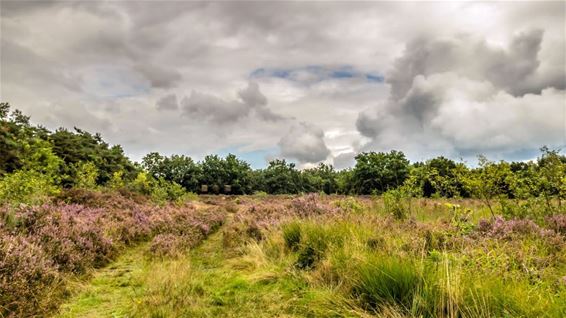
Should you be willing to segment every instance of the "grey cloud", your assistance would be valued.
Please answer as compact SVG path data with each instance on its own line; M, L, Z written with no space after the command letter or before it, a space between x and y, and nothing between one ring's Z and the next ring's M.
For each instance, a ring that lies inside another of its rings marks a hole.
M356 153L352 152L346 152L348 153L343 153L333 158L333 164L334 168L339 170L351 167L355 165L355 159Z
M266 97L262 93L259 89L259 85L255 82L249 82L247 89L240 90L238 94L244 104L248 105L250 109L251 109L261 118L268 121L277 121L285 119L284 117L273 112L267 107L268 101Z
M330 155L330 151L323 140L324 134L322 130L306 123L298 123L293 125L287 134L280 140L278 144L281 149L281 154L284 156L296 159L302 163L315 163L325 160Z
M157 101L156 106L158 110L176 110L178 109L178 105L177 98L175 94L170 94L165 96L164 96L160 99Z
M154 64L142 64L144 65L139 65L134 69L139 72L146 78L150 81L151 85L155 88L171 88L175 86L182 78L181 74L177 71L172 69L168 69Z
M196 119L204 119L219 124L227 124L235 122L254 113L261 119L269 121L279 121L285 119L284 117L272 112L267 106L268 100L261 92L257 83L250 82L246 88L238 92L240 100L224 100L214 96L193 91L189 97L185 97L181 102L181 106L183 111L186 116Z
M260 92L258 84L254 82L250 82L246 89L240 90L238 94L242 101L251 107L262 106L267 106L267 98Z
M188 118L199 120L206 120L218 124L225 124L237 122L240 118L247 116L249 112L249 108L244 104L237 101L226 101L215 96L193 91L189 97L184 97L181 101L181 106L184 113Z
M1 1L2 47L2 97L40 121L48 116L50 125L82 126L82 120L94 114L102 121L91 121L104 134L123 144L127 152L140 154L151 149L199 154L237 145L259 149L273 148L290 127L300 121L313 123L326 132L339 132L324 140L338 164L341 154L353 143L369 141L363 149L407 148L419 153L432 149L441 153L506 148L522 139L529 145L545 140L555 142L560 116L548 116L562 110L556 107L566 83L564 68L564 3L511 3L446 3L342 2L237 2L143 1ZM307 65L350 66L361 73L382 74L392 65L394 69L385 75L389 85L341 79L310 82L303 74L293 74L295 81L263 77L232 96L230 91L247 80L254 70L298 69ZM177 93L178 111L159 111L155 102L172 92ZM75 116L68 117L61 111L53 115L47 106L56 103L66 106ZM494 140L484 149L478 140L490 139L481 131L492 132ZM180 92L185 88L195 89L186 99ZM545 111L546 119L534 112L537 106ZM479 24L478 12L490 18ZM201 137L184 144L187 135ZM509 38L514 30L530 30ZM357 127L361 134L344 135ZM116 70L104 75L95 70ZM393 65L406 42L408 46ZM143 136L134 142L129 136Z
M451 151L462 154L476 154L484 152L497 153L509 152L522 147L535 148L545 144L558 145L564 142L564 124L559 116L550 116L564 112L563 105L566 95L564 91L551 88L544 89L540 94L527 94L517 97L502 91L488 81L477 81L449 72L415 77L411 88L404 97L398 100L391 99L384 107L388 116L380 116L376 110L369 110L360 114L357 125L360 132L372 140L363 149L386 149L398 145L404 149L421 154L432 153L439 154Z
M394 67L385 78L392 88L392 97L396 99L402 98L412 86L413 79L418 75L427 75L449 71L472 79L481 80L487 79L495 86L511 94L518 96L528 93L539 93L543 88L551 86L562 90L565 86L564 78L558 79L553 83L546 83L542 87L535 78L540 62L537 56L540 50L544 32L538 29L533 29L515 35L507 50L493 47L487 44L484 40L478 39L470 35L462 35L448 39L440 39L420 38L408 44L402 56L395 61ZM546 73L539 76L545 78Z
M371 140L362 148L368 150L393 148L397 145L418 154L451 152L465 154L486 152L505 153L521 147L535 148L545 144L559 145L564 142L564 122L549 114L562 114L565 98L563 77L549 76L548 69L541 69L540 52L544 33L540 30L534 29L516 34L511 40L507 49L493 47L485 41L469 35L462 35L440 40L422 38L408 44L402 56L396 60L386 79L391 86L391 96L384 102L359 114L356 125L359 132Z

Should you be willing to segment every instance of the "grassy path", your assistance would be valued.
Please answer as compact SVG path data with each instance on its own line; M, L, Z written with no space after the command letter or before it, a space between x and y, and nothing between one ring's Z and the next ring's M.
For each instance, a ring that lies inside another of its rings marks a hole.
M252 244L247 248L245 253L237 253L233 250L223 248L223 234L219 231L211 236L198 247L178 258L162 260L147 258L146 245L133 248L109 266L97 272L88 283L77 286L78 293L65 303L56 317L264 317L277 317L334 316L328 307L323 314L313 312L314 302L322 295L309 291L303 280L289 273L284 265L278 266L265 261L265 256L259 246Z
M141 245L132 248L110 265L94 274L93 278L87 282L74 283L72 288L79 292L78 294L71 298L68 303L62 305L58 317L129 317L128 312L133 300L142 287L141 277L147 273L149 265L145 259L145 252L148 245Z

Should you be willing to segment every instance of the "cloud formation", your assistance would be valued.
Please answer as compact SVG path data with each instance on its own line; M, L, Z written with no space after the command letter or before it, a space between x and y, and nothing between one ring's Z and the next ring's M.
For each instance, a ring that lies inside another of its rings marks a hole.
M283 117L271 111L267 106L267 99L261 92L257 83L253 82L249 82L247 88L239 91L238 94L239 100L224 100L212 95L193 91L189 97L184 97L181 101L181 105L184 115L192 119L209 121L216 124L225 124L234 123L241 119L254 113L260 120L275 121L283 120Z
M0 1L1 34L0 98L32 116L32 120L50 128L78 126L101 133L109 142L122 144L127 154L138 160L149 151L186 154L198 159L207 153L223 153L226 149L238 153L254 154L253 162L280 155L307 165L324 160L341 168L350 166L357 151L403 149L413 161L442 153L456 159L483 153L502 159L529 159L542 144L557 148L566 144L564 114L566 36L564 29L566 3L562 2L331 2L275 2L103 1Z
M157 101L156 106L158 110L177 110L179 106L178 107L178 103L177 98L175 94L169 94L164 96Z
M422 38L408 44L402 56L396 59L393 68L386 77L391 87L391 93L388 99L371 108L360 113L356 123L359 132L370 139L363 149L376 149L401 148L415 153L440 154L447 152L452 155L468 156L480 153L497 154L511 153L521 149L534 149L546 144L563 145L565 141L565 123L563 117L566 99L564 89L566 85L566 73L550 68L541 68L541 62L538 57L543 37L542 30L534 29L515 34L506 49L489 45L483 40L464 35L442 40ZM564 62L556 61L564 71Z
M282 156L298 160L301 163L314 163L323 161L330 155L330 151L323 140L324 134L322 130L311 125L302 122L293 125L286 135L278 143L281 149L281 154Z

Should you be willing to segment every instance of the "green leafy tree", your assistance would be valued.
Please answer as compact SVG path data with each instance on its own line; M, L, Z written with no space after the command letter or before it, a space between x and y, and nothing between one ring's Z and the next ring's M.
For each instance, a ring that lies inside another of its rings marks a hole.
M362 153L356 156L356 164L353 170L352 182L354 191L359 194L370 194L375 193L380 194L390 189L393 189L401 186L409 174L409 162L402 152L394 150L388 153L381 152L377 153L373 152L366 153Z
M479 156L479 167L468 173L461 174L460 178L464 183L464 187L475 197L483 201L483 202L489 209L493 217L495 217L494 206L493 200L500 199L509 198L510 194L513 193L513 188L515 184L515 180L509 164L504 162L497 163L490 161L485 156Z
M156 152L151 152L142 159L142 167L152 176L157 179L162 178L167 181L174 182L184 187L188 191L194 192L198 191L199 184L199 180L201 177L201 167L189 157L182 155L173 155L170 157L163 156Z
M285 159L275 159L277 160L270 161L268 167L263 171L263 175L266 192L273 194L295 194L301 192L300 177L300 173L295 168L295 163L287 163Z
M327 194L336 193L338 189L336 177L336 173L331 165L321 163L316 167L312 168L301 171L301 178L302 188L304 192L323 192Z
M467 169L462 163L458 164L454 161L441 156L427 161L424 163L417 163L413 165L410 170L410 174L405 184L413 189L411 192L427 197L465 197L469 196L458 176L456 172L457 169Z
M88 189L92 189L96 188L97 183L96 183L98 176L98 170L94 163L90 162L83 162L77 164L76 173L76 177L77 179L75 183L75 187L79 188Z
M242 160L237 159L236 155L228 154L224 161L224 167L226 171L226 184L230 185L231 189L230 193L235 194L249 194L253 192L252 184L252 180L251 169L249 164Z
M61 175L65 176L62 184L67 187L74 186L77 179L76 175L79 162L90 162L94 164L98 170L97 185L104 185L111 179L114 172L123 170L125 179L134 179L138 171L133 164L125 155L121 146L117 145L110 147L102 138L100 134L92 134L75 127L75 133L65 129L59 129L48 137L53 146L54 151L56 155L63 159L64 163L61 170Z
M551 150L547 147L541 148L542 155L538 159L536 171L537 174L535 186L540 195L543 197L549 210L553 210L552 200L556 199L558 206L558 210L562 210L562 202L566 197L566 156L560 155L558 150Z

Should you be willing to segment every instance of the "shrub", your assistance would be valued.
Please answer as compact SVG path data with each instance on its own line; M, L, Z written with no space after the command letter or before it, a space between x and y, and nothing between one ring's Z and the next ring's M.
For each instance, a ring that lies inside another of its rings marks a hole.
M322 258L322 253L323 252L308 244L303 246L299 252L298 257L295 263L296 267L303 270L308 270L314 268L315 264Z
M97 168L95 164L91 162L82 162L77 165L76 172L76 176L75 187L80 188L88 189L92 189L96 188L97 183L96 182L99 174Z
M347 212L359 213L363 211L364 207L359 201L352 197L346 197L348 198L337 201L336 205L343 210Z
M395 219L402 220L406 219L410 212L409 205L405 196L401 190L394 189L396 190L390 190L383 194L383 199L385 210L388 213L392 215Z
M38 244L31 242L23 236L18 235L14 236L4 232L0 232L0 305L0 316L4 317L12 315L14 317L21 316L29 316L40 313L50 307L48 302L44 298L49 295L50 291L62 281L55 265L50 258Z
M562 214L557 214L559 215L550 216L546 218L546 222L547 226L556 232L561 234L566 235L566 215Z
M5 203L12 204L12 205L24 203L29 204L40 204L49 201L50 196L57 194L60 190L56 185L54 180L51 176L32 170L21 170L8 175L7 175L0 180L0 204Z

